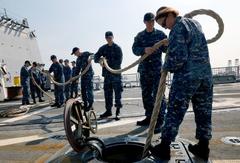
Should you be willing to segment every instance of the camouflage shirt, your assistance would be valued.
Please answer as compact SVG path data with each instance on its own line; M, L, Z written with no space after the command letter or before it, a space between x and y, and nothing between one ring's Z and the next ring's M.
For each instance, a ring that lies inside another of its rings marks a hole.
M52 63L52 64L49 69L49 73L52 73L53 71L54 75L54 80L56 80L58 82L63 82L64 80L63 67L59 64L61 63L55 62L57 63Z
M122 57L123 56L121 48L116 44L114 42L111 47L107 44L106 44L99 48L98 52L95 54L94 59L95 62L98 63L101 57L105 57L109 66L110 67L114 69L121 69ZM120 74L113 74L110 72L104 67L102 70L102 76L105 77L109 76L114 77L119 77L122 75Z
M26 66L22 66L20 73L21 83L21 85L28 85L29 83L30 75L28 70Z
M138 33L134 40L134 42L132 48L133 53L137 56L141 56L144 55L146 46L147 47L151 47L156 43L168 37L161 31L156 29L154 29L153 32L148 32L145 30L141 32ZM151 55L144 60L144 61L140 63L138 68L138 72L142 73L157 72L161 73L160 72L162 64L162 52L166 52L166 47L163 46L161 47Z
M176 18L176 22L174 26L170 32L169 36L168 55L164 64L163 69L171 72L175 74L179 74L180 76L184 74L190 74L187 76L204 76L208 75L211 76L211 68L209 58L209 54L208 49L207 42L201 28L201 25L197 21L187 18L179 17Z
M93 53L88 52L84 52L81 54L82 55L78 57L76 61L76 65L75 76L79 74L81 70L82 73L83 72L85 68L86 68L88 64L88 60L91 55L93 55ZM86 73L87 74L85 74L81 77L93 76L94 73L91 65L89 69Z
M71 70L70 66L64 66L63 68L64 78L65 76L65 81L67 81L71 78L72 74L72 70Z

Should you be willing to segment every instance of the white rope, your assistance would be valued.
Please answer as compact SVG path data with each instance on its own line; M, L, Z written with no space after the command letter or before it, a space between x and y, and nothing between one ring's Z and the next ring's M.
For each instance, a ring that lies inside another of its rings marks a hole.
M152 114L150 123L147 137L145 146L144 147L143 158L147 155L148 149L151 143L152 138L154 134L154 131L158 117L161 107L161 105L164 95L166 87L166 83L167 71L163 71L161 74L161 77L159 82L158 89L155 102L154 104L154 108Z
M145 55L141 56L138 60L126 67L122 69L113 69L110 67L109 66L106 59L103 57L101 58L100 63L102 62L105 68L110 72L114 74L119 74L125 71L126 71L131 68L139 64L140 63L150 55L148 54L143 54ZM164 43L167 40L162 40L154 44L152 48L155 50L159 49Z
M53 76L49 73L45 72L40 72L42 73L48 77L53 83L59 86L63 86L71 83L71 82L76 80L85 74L86 74L86 73L89 69L91 65L92 57L88 60L88 64L84 70L78 75L74 77L73 77L67 81L62 83L55 81Z
M218 25L218 29L219 28L217 33L213 38L209 39L207 39L207 43L209 44L214 42L218 40L222 35L224 31L224 25L223 21L219 15L215 12L211 10L207 9L198 9L200 10L195 10L191 12L184 15L184 17L191 18L192 18L197 15L207 15L213 18L217 21Z
M37 82L36 82L34 77L33 76L33 71L31 71L31 78L35 86L36 85L37 86L39 90L45 94L50 100L49 103L53 103L51 102L55 100L55 98L50 95L45 91L42 89L40 85L39 86ZM36 69L37 69L37 68L36 67ZM40 72L41 72L41 71L40 70Z

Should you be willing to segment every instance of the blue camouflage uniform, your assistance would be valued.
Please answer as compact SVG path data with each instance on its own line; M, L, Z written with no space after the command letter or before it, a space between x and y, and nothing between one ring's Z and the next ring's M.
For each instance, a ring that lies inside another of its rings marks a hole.
M63 67L64 77L66 82L71 78L72 74L72 70L71 70L70 66L65 66ZM71 84L67 84L66 86L65 84L64 93L65 91L65 96L66 100L69 99L70 95L70 88Z
M40 74L41 84L41 88L46 91L47 89L46 88L47 80L47 76L45 74L41 73ZM41 94L42 98L43 96L43 91Z
M166 52L166 47L162 46L138 65L138 71L140 74L140 81L142 92L143 106L144 104L145 114L147 118L151 117L154 106L156 96L158 88L159 81L161 76L162 58L162 52ZM133 53L137 56L141 56L145 54L145 48L147 47L151 47L156 43L167 37L163 32L154 28L152 32L147 32L146 29L138 34L135 38L134 41L132 48ZM161 110L160 111L158 120L159 124L163 124L164 117L166 110L166 105L165 98L162 102Z
M104 78L104 89L105 103L105 107L108 112L112 112L111 111L113 104L113 89L115 93L115 107L120 109L121 107L122 109L121 96L123 89L122 85L121 74L113 74L110 72L104 67L103 67L102 71L102 75ZM94 59L94 60L98 64L101 57L105 57L109 66L114 69L121 69L122 57L122 51L120 47L116 44L114 43L110 46L107 44L106 44L99 48L98 52L95 54Z
M211 139L211 114L212 108L213 88L211 67L210 65L208 48L206 40L201 28L200 24L196 21L192 19L184 18L180 16L176 18L176 22L170 32L169 37L168 56L163 66L163 70L167 70L174 74L169 96L168 113L167 111L165 122L162 133L162 140L170 141L174 141L176 136L178 132L179 127L188 108L190 100L192 101L193 109L195 114L196 130L196 138L200 140L207 140Z
M76 81L72 81L71 86L71 96L70 94L71 98L73 98L73 93L75 93L75 97L77 97L78 93L78 80L74 80ZM72 77L74 77L78 75L77 73L76 75L76 67L73 67L72 70Z
M31 96L33 100L34 103L36 103L35 96L36 92L37 94L37 95L40 101L41 101L41 94L40 90L34 83L32 77L30 79L30 86ZM41 86L41 76L39 71L33 67L31 67L29 71L29 73L30 77L32 72L33 76L33 77L38 85Z
M88 71L82 76L81 77L81 91L82 97L84 104L85 108L89 108L89 110L92 106L94 101L93 88L93 77L94 73L92 67L93 66L90 66ZM90 56L94 54L93 53L87 52L83 52L82 51L81 56L78 57L76 61L76 74L79 74L81 70L81 72L83 72L85 68L86 68L88 64L88 60Z
M22 66L20 73L20 77L21 83L23 89L22 90L23 97L22 98L22 103L25 104L29 103L29 78L30 80L29 72L26 66Z
M63 90L64 94L63 92L63 95L60 96L60 101L65 101L65 85L61 86ZM59 62L60 65L63 71L63 82L65 82L64 71L64 65L63 64Z
M49 69L49 73L54 73L54 80L58 82L63 83L64 81L63 67L57 62L58 63L53 63ZM55 84L54 87L55 103L59 105L62 105L64 102L64 88L63 86L59 86Z

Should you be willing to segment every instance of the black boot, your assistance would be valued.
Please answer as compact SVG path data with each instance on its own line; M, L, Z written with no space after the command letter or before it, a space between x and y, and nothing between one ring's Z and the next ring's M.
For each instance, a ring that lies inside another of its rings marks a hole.
M55 107L59 104L55 103L51 105L51 107Z
M204 160L204 161L208 161L210 150L208 146L209 146L209 141L207 140L200 140L199 143L194 145L190 144L189 143L188 149L192 154Z
M30 103L28 99L25 104L28 105L30 105Z
M57 108L61 108L63 104L57 104Z
M99 118L106 118L110 116L112 116L112 112L111 111L107 111L105 112L99 116L101 117Z
M141 121L137 121L137 124L135 125L140 126L148 126L150 123L151 118L150 117L146 117L145 119Z
M44 100L40 98L39 97L39 102L44 102Z
M33 103L36 104L36 100L34 99L33 98Z
M92 105L90 105L86 107L84 105L84 111L87 112L91 110L93 110L93 109Z
M161 132L162 128L162 123L163 125L162 121L158 121L156 124L154 131L154 134L157 134Z
M170 154L170 146L171 142L162 140L160 144L155 146L156 147L151 148L150 150L153 156L157 157L163 160L170 160L171 155Z
M119 116L120 114L120 108L116 108L116 115L115 120L120 120Z

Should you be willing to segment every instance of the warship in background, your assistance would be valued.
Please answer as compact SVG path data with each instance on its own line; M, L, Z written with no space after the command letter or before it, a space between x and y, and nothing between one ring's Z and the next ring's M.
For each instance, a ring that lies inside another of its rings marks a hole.
M6 9L3 9L3 12L0 11L0 101L2 101L16 98L21 97L20 73L20 70L23 65L25 60L35 61L42 62L42 60L39 49L36 37L34 31L30 29L27 19L23 18L22 20L18 20L8 15Z

